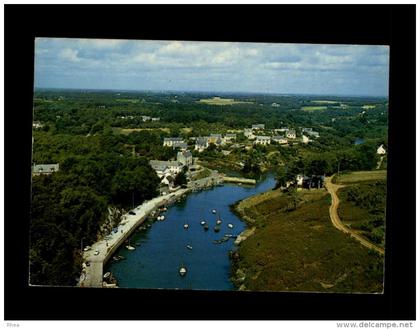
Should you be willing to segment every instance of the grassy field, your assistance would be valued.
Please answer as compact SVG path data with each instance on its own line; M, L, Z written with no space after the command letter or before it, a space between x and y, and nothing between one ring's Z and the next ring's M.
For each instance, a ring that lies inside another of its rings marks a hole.
M294 198L277 190L268 192L245 200L234 207L239 214L248 218L248 226L256 228L254 234L240 244L237 253L232 256L232 280L240 290L265 291L307 291L330 292L358 292L381 293L383 289L383 258L375 253L369 250L353 239L334 228L329 217L330 196L324 189L316 190L297 192L298 209L291 210L290 206Z
M184 127L186 128L182 128L180 129L181 133L183 133L187 134L193 131L193 128L189 127Z
M338 103L337 101L325 100L315 100L311 101L312 103L319 104L334 104Z
M301 107L301 110L306 111L312 111L325 110L328 108L325 106L305 106Z
M379 170L375 171L361 171L342 174L338 175L340 176L335 175L333 179L333 182L337 184L350 184L368 181L379 180L381 180L386 179L387 171L385 170Z
M253 104L253 102L241 101L235 101L234 99L230 99L217 97L212 97L214 98L206 99L201 99L197 102L200 103L202 103L210 105L226 105L245 104Z
M364 105L363 104L362 109L372 109L376 108L376 105Z

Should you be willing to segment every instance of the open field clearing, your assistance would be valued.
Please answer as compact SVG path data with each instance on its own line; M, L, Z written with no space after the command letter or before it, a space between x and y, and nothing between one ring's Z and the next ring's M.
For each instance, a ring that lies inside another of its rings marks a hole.
M386 174L387 174L386 170L379 170L377 171L363 171L353 172L344 174L340 174L337 178L337 174L332 181L337 184L348 184L374 180L382 180L386 179Z
M372 109L376 108L376 105L364 105L363 104L362 109Z
M202 103L210 105L226 105L245 104L253 104L253 102L241 101L235 101L234 99L230 99L217 97L212 97L214 98L206 99L201 99L197 102L200 103Z
M301 110L306 111L312 111L325 110L328 108L325 106L305 106L301 107Z
M188 127L184 127L186 128L182 128L179 130L183 133L188 134L186 133L191 133L193 129L194 128Z
M311 101L312 103L319 104L334 104L338 103L337 101L325 100L315 100Z

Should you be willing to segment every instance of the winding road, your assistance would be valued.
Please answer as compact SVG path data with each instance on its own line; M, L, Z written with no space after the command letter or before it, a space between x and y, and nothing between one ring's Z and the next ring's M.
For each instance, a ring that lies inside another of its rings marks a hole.
M325 185L328 191L331 195L332 201L329 211L331 220L334 226L339 230L350 235L352 237L359 241L362 245L377 252L382 255L384 255L384 249L379 247L372 243L361 235L357 233L342 223L342 222L338 214L338 208L340 200L337 195L337 190L345 186L332 183L332 177L328 177L325 181Z

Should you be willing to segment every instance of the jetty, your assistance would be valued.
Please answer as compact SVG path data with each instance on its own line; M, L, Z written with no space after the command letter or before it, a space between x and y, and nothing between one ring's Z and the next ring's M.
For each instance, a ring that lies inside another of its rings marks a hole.
M89 262L90 265L84 267L79 281L78 286L83 287L108 287L103 281L103 267L115 252L127 239L147 218L150 213L160 207L173 202L191 190L187 188L185 189L180 189L172 193L162 196L153 199L145 202L141 205L131 210L136 215L125 214L116 231L110 234L107 238L97 242L91 246L91 250L83 252L83 258L84 262ZM99 254L95 255L96 251L99 251Z
M224 182L233 183L250 184L256 185L256 180L254 179L250 179L239 177L235 177L223 176L223 180Z

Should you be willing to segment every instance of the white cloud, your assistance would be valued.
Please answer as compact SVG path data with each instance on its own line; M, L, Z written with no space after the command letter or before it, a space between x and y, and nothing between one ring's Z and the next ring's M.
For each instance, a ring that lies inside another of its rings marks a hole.
M78 56L78 50L73 49L69 48L64 48L60 53L60 57L65 60L72 62L80 62L81 60Z

